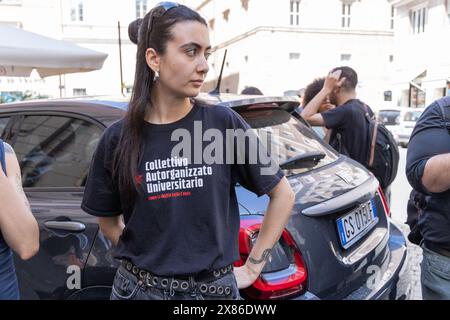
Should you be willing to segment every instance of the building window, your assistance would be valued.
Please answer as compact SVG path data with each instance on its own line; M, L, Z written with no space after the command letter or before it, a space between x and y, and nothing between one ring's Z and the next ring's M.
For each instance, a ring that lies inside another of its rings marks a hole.
M343 62L344 61L350 61L351 59L351 54L341 54L340 60Z
M390 27L393 31L395 24L394 25L395 20L395 9L393 5L391 8L391 23Z
M79 21L83 21L84 20L83 17L83 4L81 1L78 5L78 17Z
M426 95L425 91L419 86L417 85L410 84L409 97L409 101L408 106L411 107L425 107Z
M84 21L84 12L83 1L78 1L80 0L76 1L72 1L71 3L70 12L70 17L72 22L80 22Z
M426 18L427 12L427 8L423 7L424 8L420 8L413 10L412 9L410 13L410 17L411 29L413 34L418 34L423 33L425 32L425 28L427 21L427 16Z
M86 88L74 88L73 91L73 96L85 96L86 94Z
M147 8L148 8L147 4L147 0L137 0L135 1L136 7L136 18L143 18L147 12Z
M342 22L341 26L344 28L348 28L350 27L351 15L351 3L347 3L343 2L342 5Z
M211 30L214 30L215 23L215 19L211 19L209 22L209 26Z
M301 55L300 53L296 52L292 52L290 53L289 54L289 60L299 60Z
M295 26L293 25L298 26L299 24L299 20L300 4L300 0L291 0L290 3L290 25Z
M223 19L228 22L229 20L230 9L226 9L228 10L223 11Z
M392 91L388 90L389 91L384 91L384 101L392 101Z
M248 6L249 0L241 0L241 4L243 9L246 11L248 11Z

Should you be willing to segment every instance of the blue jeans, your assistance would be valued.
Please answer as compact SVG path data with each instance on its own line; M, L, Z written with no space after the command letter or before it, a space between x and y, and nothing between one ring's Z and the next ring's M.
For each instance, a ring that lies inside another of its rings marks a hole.
M423 300L450 300L450 258L442 255L440 255L422 245L423 251L423 259L421 265L421 274L422 294Z
M118 268L114 280L110 299L113 300L241 300L234 273L232 272L210 282L207 283L219 286L227 286L232 288L230 296L221 296L205 294L200 293L196 286L192 286L189 292L179 292L169 288L163 289L148 286L127 270L122 265Z
M19 300L20 297L18 283L14 265L13 256L11 249L6 245L0 231L0 300Z

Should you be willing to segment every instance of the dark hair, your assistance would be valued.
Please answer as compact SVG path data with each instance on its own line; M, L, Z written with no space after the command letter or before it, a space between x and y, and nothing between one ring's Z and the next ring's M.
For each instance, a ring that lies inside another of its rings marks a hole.
M246 87L246 88L242 90L241 94L250 95L263 95L262 90L261 92L258 88L250 86L251 87Z
M325 78L316 78L314 81L307 85L307 86L304 91L303 98L303 106L306 106L320 91L323 87L325 80Z
M331 72L333 72L337 70L341 70L342 72L340 78L345 77L346 79L343 84L341 88L342 88L346 91L351 91L355 89L357 85L358 81L358 76L355 70L347 66L341 66L343 67L338 67L334 68Z
M138 39L139 29L142 23L142 20L144 19L138 18L129 24L128 29L128 34L130 41L134 43L134 44L138 44Z
M135 197L139 191L138 184L135 178L138 173L138 165L142 158L142 149L144 144L143 137L143 131L147 109L151 103L151 94L154 84L154 72L147 64L145 55L147 48L146 44L148 41L148 47L154 49L159 55L164 55L168 41L173 40L172 30L173 26L177 23L185 21L197 21L207 26L206 21L195 11L183 5L179 5L168 10L162 16L152 17L151 29L148 33L148 20L154 14L156 9L162 9L158 6L154 7L144 18L133 21L129 26L128 30L130 39L133 43L137 43L136 66L134 84L133 90L126 114L123 120L123 125L119 140L114 155L112 175L117 180L119 189L126 197L127 201L134 201Z

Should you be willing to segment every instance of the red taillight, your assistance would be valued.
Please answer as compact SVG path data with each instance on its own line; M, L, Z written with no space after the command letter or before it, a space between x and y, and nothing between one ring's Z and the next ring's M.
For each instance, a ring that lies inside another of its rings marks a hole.
M390 219L391 215L391 214L389 206L382 191L381 187L378 187L378 192L380 195L385 212L388 218L389 217Z
M269 299L278 299L296 295L304 291L307 277L307 270L303 259L291 235L284 229L280 241L284 241L289 252L285 253L293 257L291 272L287 272L283 277L279 278L275 281L268 280L262 275L254 282L252 286L243 290L246 295L251 298L264 300ZM258 220L251 219L249 220L241 220L241 227L239 235L239 249L241 259L235 263L235 266L242 266L245 262L249 254L252 247L252 240L260 230L261 225Z

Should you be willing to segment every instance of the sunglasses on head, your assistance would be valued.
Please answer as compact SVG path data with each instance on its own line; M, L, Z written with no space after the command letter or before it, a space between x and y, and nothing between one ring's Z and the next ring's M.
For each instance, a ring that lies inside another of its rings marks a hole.
M159 2L155 7L155 8L151 10L153 11L150 16L148 20L147 30L146 37L146 46L148 49L149 43L149 37L152 29L153 19L162 17L166 12L173 8L180 6L178 3L174 2Z

